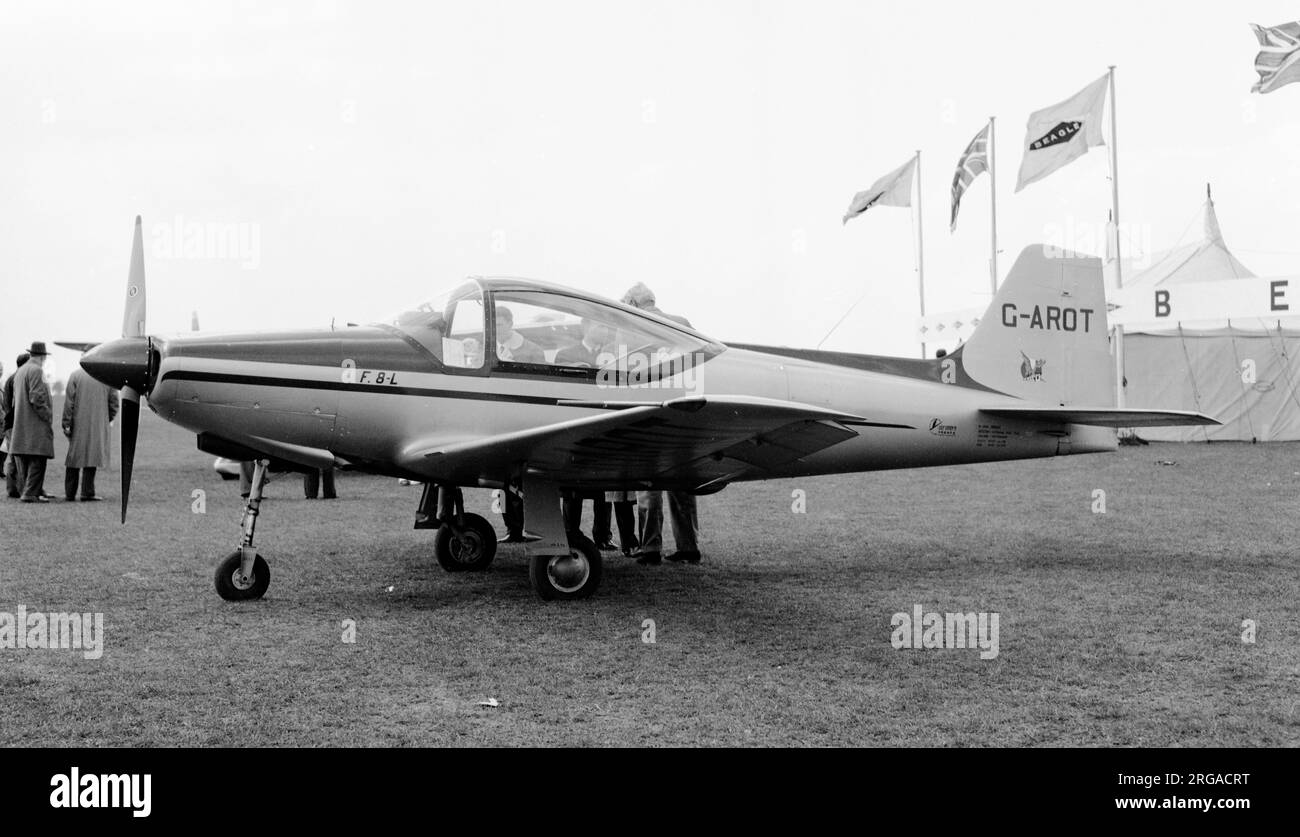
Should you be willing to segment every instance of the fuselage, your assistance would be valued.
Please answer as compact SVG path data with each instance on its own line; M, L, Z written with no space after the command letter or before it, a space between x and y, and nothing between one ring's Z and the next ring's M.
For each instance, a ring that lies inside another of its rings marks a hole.
M432 358L405 334L390 328L368 326L274 333L211 335L196 334L153 339L160 360L148 405L161 417L197 433L206 433L252 447L274 443L323 451L359 470L428 481L438 475L412 466L409 454L414 444L427 447L493 437L564 422L633 403L661 402L685 396L749 395L807 404L862 417L847 425L857 434L821 451L739 479L769 478L993 461L1115 449L1114 430L993 417L980 410L1024 402L975 385L946 381L941 363L852 356L852 366L782 349L730 348L717 344L690 363L651 380L596 379L538 368L526 370L489 362L476 369L447 368ZM478 484L499 485L507 474L486 465ZM653 484L654 473L639 478Z

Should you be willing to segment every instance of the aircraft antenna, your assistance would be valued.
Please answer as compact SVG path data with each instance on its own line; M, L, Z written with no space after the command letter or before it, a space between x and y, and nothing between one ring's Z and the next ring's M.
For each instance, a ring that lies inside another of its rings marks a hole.
M835 331L840 326L859 303L867 296L868 292L864 292L845 312L841 317L827 333L817 345L816 348L820 349L822 345Z

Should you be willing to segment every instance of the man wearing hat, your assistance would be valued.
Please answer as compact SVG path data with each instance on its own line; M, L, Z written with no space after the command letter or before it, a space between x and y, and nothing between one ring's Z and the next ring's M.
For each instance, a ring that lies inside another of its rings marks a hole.
M652 290L642 282L638 282L627 291L621 301L639 310L644 310L685 326L691 327L689 320L683 316L664 313L656 305L656 298Z
M678 562L698 563L702 558L698 548L698 521L696 497L688 492L669 492L669 510L673 535L677 549L667 560ZM640 549L636 563L646 565L659 565L662 560L663 499L661 491L638 491L637 496ZM658 308L653 291L643 283L639 282L628 290L621 301L627 305L657 315L690 328L691 324L685 317L665 313Z
M44 342L36 341L29 348L30 360L14 375L12 396L14 421L10 450L17 458L22 501L30 503L47 502L48 498L44 491L44 480L47 461L54 456L52 420L53 414L51 393L44 380L43 366L48 354Z

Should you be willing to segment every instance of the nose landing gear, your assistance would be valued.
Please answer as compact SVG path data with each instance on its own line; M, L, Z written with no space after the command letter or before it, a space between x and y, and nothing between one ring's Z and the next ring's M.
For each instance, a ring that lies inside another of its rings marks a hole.
M253 547L254 534L270 460L256 460L254 466L247 503L241 521L241 538L239 547L220 562L214 576L215 587L222 599L229 601L239 601L259 599L265 594L270 582L269 566Z

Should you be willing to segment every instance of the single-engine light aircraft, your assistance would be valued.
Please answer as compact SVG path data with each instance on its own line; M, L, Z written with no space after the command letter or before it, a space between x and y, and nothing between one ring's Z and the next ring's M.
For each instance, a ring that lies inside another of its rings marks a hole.
M601 553L585 535L564 529L562 493L663 488L706 495L739 481L1056 456L1116 450L1118 427L1219 423L1197 412L1116 408L1101 265L1096 258L1053 258L1043 246L1026 247L968 341L944 358L908 359L719 342L677 322L571 288L519 278L473 278L380 324L279 332L150 336L145 329L142 232L136 219L122 338L94 347L80 361L90 376L123 391L121 520L125 523L142 395L156 414L197 434L201 451L255 464L239 545L216 568L216 590L227 600L259 598L268 589L270 569L253 544L263 484L272 465L310 469L338 467L423 482L416 528L436 528L435 557L448 570L483 570L495 556L495 532L487 520L463 510L463 487L502 488L523 498L528 530L538 538L527 545L530 583L543 599L576 599L592 595L601 579Z

